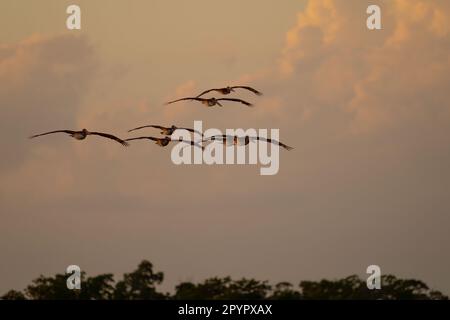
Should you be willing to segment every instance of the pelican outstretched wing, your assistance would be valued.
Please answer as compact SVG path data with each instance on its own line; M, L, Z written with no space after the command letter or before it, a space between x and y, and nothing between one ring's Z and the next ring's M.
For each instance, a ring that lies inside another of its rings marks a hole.
M199 143L191 140L174 139L171 139L172 142L177 142L189 144L189 145L197 147L202 149L203 151L205 147L200 145Z
M167 102L167 103L164 104L167 105L181 101L192 100L202 101L205 100L197 97L185 97L187 98L183 98Z
M135 140L146 139L154 141L158 141L163 139L149 136L140 136L142 137L137 137L125 139L125 141L130 141Z
M90 132L87 134L92 135L96 135L110 139L115 141L118 142L124 146L128 146L129 144L125 141L111 134L104 133L98 132Z
M215 136L207 137L206 139L202 140L202 142L217 141L224 143L226 143L228 139L233 140L234 138L234 136L228 135L217 135Z
M32 139L37 137L46 135L56 133L60 133L73 134L77 131L67 130L55 130L57 131L52 131L31 136L28 138Z
M232 136L224 135L216 135L214 136L207 137L202 141L204 142L213 141L223 139L227 139L225 138L230 137Z
M250 137L250 140L255 141L253 140L266 141L264 142L275 144L280 146L289 151L295 148L289 146L274 139L259 137Z
M138 127L137 127L127 131L130 132L141 129L150 127L159 129L163 130L161 129L166 129L168 128L156 125L146 125Z
M214 89L210 89L206 90L195 97L197 97L197 98L202 96L210 92L215 91L221 91L221 89L213 88Z
M244 89L248 90L256 94L257 95L261 96L262 94L263 93L251 87L247 86L234 86L230 88L234 89L238 89L236 88Z
M238 102L250 107L254 105L246 101L241 99L231 98L219 98L221 99L217 99L217 101L229 101Z

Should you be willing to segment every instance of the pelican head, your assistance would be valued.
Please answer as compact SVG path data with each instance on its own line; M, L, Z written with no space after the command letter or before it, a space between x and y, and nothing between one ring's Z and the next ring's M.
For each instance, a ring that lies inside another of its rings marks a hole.
M216 105L220 105L217 100L217 99L213 97L213 98L208 99L205 101L207 106L211 107Z
M88 130L84 128L83 130L82 128L82 133L86 135L88 134Z

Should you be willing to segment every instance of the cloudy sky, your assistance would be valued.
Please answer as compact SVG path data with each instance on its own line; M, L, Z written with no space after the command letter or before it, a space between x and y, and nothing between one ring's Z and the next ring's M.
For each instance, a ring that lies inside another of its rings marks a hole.
M171 290L178 281L199 281L211 276L254 277L272 282L329 279L355 274L364 275L368 265L379 264L383 273L421 279L434 288L450 294L450 147L450 2L446 0L333 1L329 0L280 1L263 0L218 2L209 0L181 1L165 0L107 1L26 1L3 0L0 4L0 236L0 294L11 288L22 289L36 276L62 273L69 264L77 264L90 275L112 271L117 275L133 270L143 258L151 261L166 274L164 289ZM203 120L204 128L280 128L280 140L296 148L292 151L281 150L280 171L276 176L260 176L257 166L175 166L170 159L170 149L143 142L126 149L118 144L92 137L82 142L56 135L30 141L28 135L62 128L106 131L126 138L128 129L145 124L192 126L194 120ZM264 92L263 98L240 92L240 96L257 104L253 109L237 106L207 109L191 102L163 107L166 100L229 84L249 84ZM82 31L68 31L65 26L67 5L77 3L82 9ZM382 31L366 30L367 5L377 3L382 9Z

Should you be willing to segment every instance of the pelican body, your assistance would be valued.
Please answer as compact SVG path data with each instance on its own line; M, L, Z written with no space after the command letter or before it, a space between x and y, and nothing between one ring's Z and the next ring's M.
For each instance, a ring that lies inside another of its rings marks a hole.
M87 129L82 129L81 131L75 132L71 134L70 135L74 138L78 140L84 140L87 136L89 133Z

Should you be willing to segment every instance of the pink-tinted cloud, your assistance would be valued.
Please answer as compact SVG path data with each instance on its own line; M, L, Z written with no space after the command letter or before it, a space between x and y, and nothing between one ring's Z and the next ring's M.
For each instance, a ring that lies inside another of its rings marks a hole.
M0 171L20 164L27 152L33 148L27 137L33 133L55 129L74 128L76 116L79 109L81 99L87 90L90 79L95 71L96 63L92 49L85 38L69 35L61 35L50 37L36 35L14 44L0 46L0 111L2 115L0 119L1 143L5 152L0 161Z
M304 11L299 13L296 25L287 32L285 44L280 56L279 64L270 77L266 77L262 85L272 89L283 88L276 93L291 104L295 100L301 101L302 107L286 106L292 113L294 109L309 110L308 114L320 113L323 108L336 109L349 120L347 128L354 132L365 132L381 130L426 118L430 121L435 117L448 120L447 88L445 84L450 82L450 39L449 35L450 3L443 1L381 1L383 30L379 31L370 31L365 27L366 19L365 8L369 5L369 1L342 1L321 0L309 1Z

